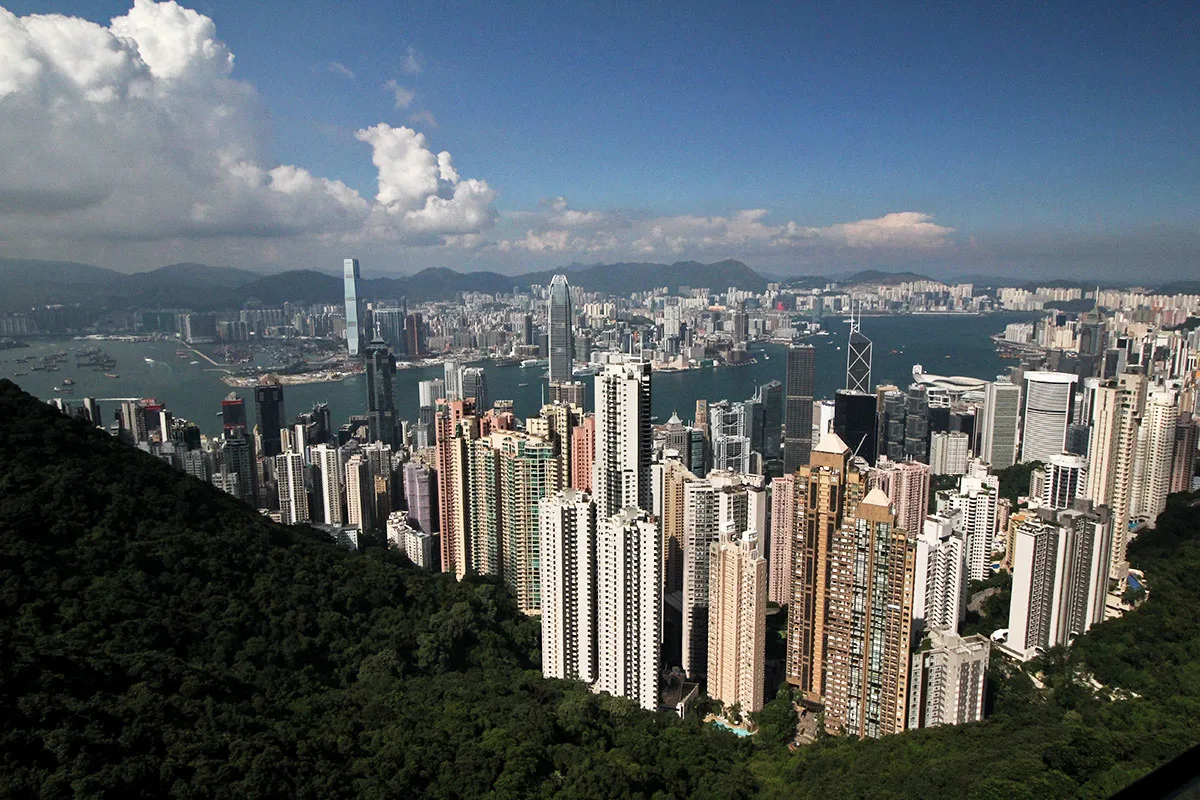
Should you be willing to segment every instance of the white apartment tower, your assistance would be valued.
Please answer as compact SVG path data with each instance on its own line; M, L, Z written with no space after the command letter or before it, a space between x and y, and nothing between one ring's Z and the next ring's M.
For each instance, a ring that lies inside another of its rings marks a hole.
M321 443L311 448L314 483L318 487L321 506L321 523L332 525L342 525L344 521L342 506L342 467L341 456L337 447Z
M1087 500L1079 500L1074 508L1058 512L1042 509L1037 517L1019 523L1014 537L1013 580L1008 639L1001 649L1022 660L1027 660L1056 645L1066 645L1104 618L1109 573L1112 518L1107 508L1093 508Z
M661 570L660 542L657 527L646 512L633 507L629 507L598 523L596 555L597 596L596 639L605 644L598 651L596 690L633 699L644 709L653 710L658 707L660 658L660 645L662 634Z
M306 465L302 454L289 449L275 458L275 468L279 497L281 520L283 524L296 524L310 521L309 505L305 477Z
M649 362L629 361L619 364L610 364L595 378L595 454L593 486L598 518L605 519L630 506L648 511L652 509L650 400L651 396L651 368Z
M962 516L960 511L951 511L944 515L929 515L924 524L924 529L917 541L913 605L914 628L957 632L959 624L965 619L968 589L966 570L966 542L962 527Z
M908 729L914 729L945 725L965 724L983 719L986 679L990 650L989 640L979 634L961 637L950 631L933 630L930 634L931 648L913 654L909 687L909 706Z
M594 503L587 494L574 489L567 489L545 498L539 507L540 533L542 644L542 665L544 677L578 680L591 684L597 680L597 530Z

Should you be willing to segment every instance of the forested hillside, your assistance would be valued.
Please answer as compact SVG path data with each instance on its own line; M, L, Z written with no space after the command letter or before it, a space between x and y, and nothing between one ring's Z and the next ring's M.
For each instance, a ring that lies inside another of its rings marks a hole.
M1103 797L1200 740L1200 512L1176 500L1154 531L1131 547L1131 556L1148 574L1152 597L1136 614L1098 628L1067 655L1056 653L1045 661L1045 692L1020 673L997 681L994 717L986 723L896 736L867 743L827 740L793 754L780 744L785 707L770 706L762 735L748 742L702 726L640 711L631 702L593 695L579 685L539 678L537 624L520 616L501 584L485 580L456 581L416 570L388 551L347 554L309 530L278 527L218 492L0 383L0 797L699 797ZM1096 693L1085 680L1092 673L1106 688Z

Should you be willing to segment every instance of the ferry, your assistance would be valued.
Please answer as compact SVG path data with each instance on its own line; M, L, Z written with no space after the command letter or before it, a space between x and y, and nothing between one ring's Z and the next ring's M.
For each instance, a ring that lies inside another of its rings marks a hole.
M56 393L73 393L73 388L68 386L55 386L52 390Z
M528 386L530 384L526 383L519 383L518 386L519 388L523 388Z
M526 359L521 361L521 368L529 368L543 366L548 366L550 360L546 359Z
M106 378L115 379L119 378L119 374L115 373L104 373L104 374Z

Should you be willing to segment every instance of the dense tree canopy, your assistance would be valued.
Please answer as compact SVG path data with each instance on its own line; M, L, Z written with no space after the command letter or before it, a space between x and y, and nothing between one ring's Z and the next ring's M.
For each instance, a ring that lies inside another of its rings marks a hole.
M426 573L383 549L349 555L309 529L278 527L225 495L0 383L0 797L21 797L597 797L1023 797L1104 796L1200 740L1200 513L1176 498L1157 529L1133 543L1130 557L1148 572L1151 597L1136 613L1097 628L1067 653L1052 652L1041 664L1043 691L1022 671L999 677L993 719L982 724L899 735L872 743L827 739L792 754L785 746L792 717L782 696L759 716L764 735L743 741L698 722L642 712L630 701L594 695L578 684L540 678L537 622L521 616L502 584Z

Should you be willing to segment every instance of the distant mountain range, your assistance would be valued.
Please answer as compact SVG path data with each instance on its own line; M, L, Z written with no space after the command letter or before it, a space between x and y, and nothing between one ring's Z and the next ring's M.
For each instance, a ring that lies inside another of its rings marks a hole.
M171 264L146 272L127 274L82 263L0 258L0 313L24 310L36 305L56 303L77 304L93 309L184 308L203 311L239 308L250 302L272 307L287 302L340 304L344 296L342 279L337 275L311 270L294 270L268 275L238 268L192 263ZM460 272L446 268L430 268L408 276L363 279L360 292L367 299L425 301L452 300L463 292L502 293L548 283L555 273L566 273L572 285L607 294L622 295L665 287L673 293L684 287L705 287L717 294L731 287L756 292L765 291L769 279L736 259L707 264L691 261L663 264L657 263L571 264L552 270L510 275L487 271ZM934 280L919 273L868 270L837 276L802 276L778 279L785 288L797 290L821 289L828 283L893 285L907 281ZM1062 280L1035 282L987 276L967 276L978 285L1034 286L1039 285L1092 287L1079 282ZM1160 287L1166 293L1200 293L1200 282L1176 281Z
M268 276L241 269L188 263L174 264L131 275L84 264L23 259L0 259L0 311L15 311L46 303L77 303L94 308L188 308L198 310L214 310L240 307L249 301L272 306L288 301L306 303L339 303L345 297L341 277L312 270L293 270ZM695 262L574 265L568 271L571 283L588 290L619 295L665 287L676 292L681 287L706 287L717 293L732 287L761 293L768 282L742 262L729 260L709 264ZM450 300L467 291L496 294L547 283L562 269L511 275L485 271L459 272L445 268L429 268L410 276L362 279L360 291L365 298L394 299L408 298L412 302Z

